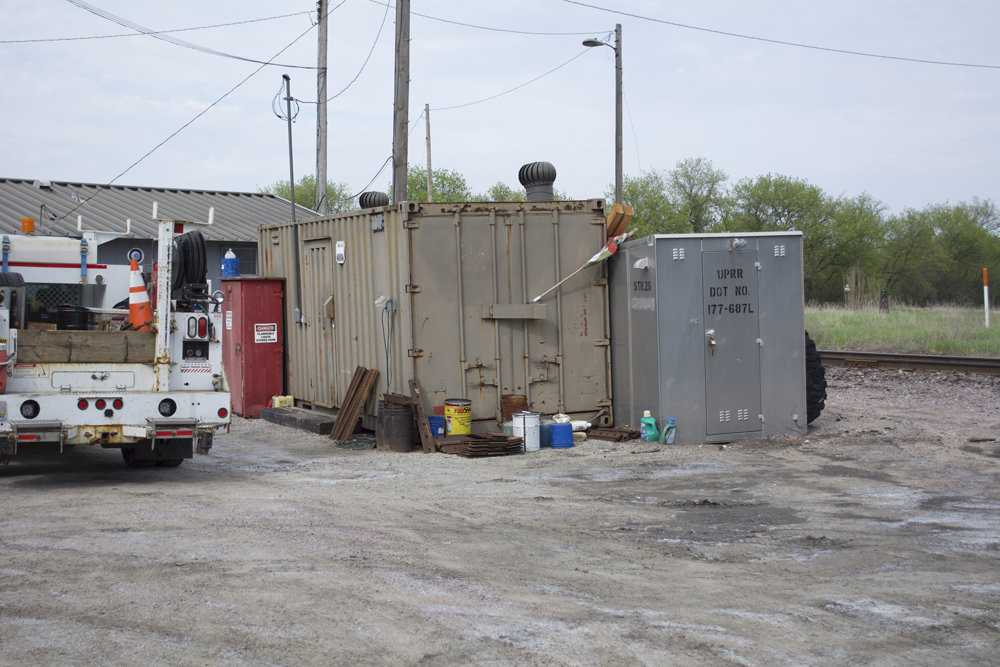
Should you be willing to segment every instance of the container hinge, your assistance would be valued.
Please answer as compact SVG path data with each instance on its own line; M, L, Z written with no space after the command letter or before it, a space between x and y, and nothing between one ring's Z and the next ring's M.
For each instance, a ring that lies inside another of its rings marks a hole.
M760 262L755 262L755 266L759 273L761 270L761 266Z
M408 349L408 356L412 358L421 357L423 356L423 349Z
M763 414L759 414L758 416L759 420L761 423L765 422L765 418Z
M403 229L419 229L419 221L415 220L407 220L403 222Z
M418 293L422 291L420 285L406 285L405 288L406 293Z
M602 278L596 278L592 283L593 286L607 286L608 284L608 279L606 278L600 277Z
M601 339L595 342L594 345L596 347L609 347L610 345L610 340L606 338L605 339Z
M489 381L485 380L481 380L478 382L469 384L470 387L497 386L499 386L496 380Z
M596 404L599 407L609 407L613 405L613 403L611 399L599 399Z
M759 347L761 347L763 346L763 342L761 338L757 338L756 341Z

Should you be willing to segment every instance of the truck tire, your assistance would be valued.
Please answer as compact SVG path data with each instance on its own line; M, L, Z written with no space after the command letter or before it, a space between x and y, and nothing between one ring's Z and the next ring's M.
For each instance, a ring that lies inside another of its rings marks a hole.
M805 332L806 393L807 409L807 423L811 423L820 416L825 406L827 383L825 376L825 370L822 364L821 356L809 334Z
M135 448L122 448L121 450L123 459L126 465L127 466L133 468L145 468L154 466L157 461L150 459L140 459L136 458Z
M20 287L24 287L25 285L22 274L14 272L0 272L0 287L10 287L15 288Z
M183 463L184 459L182 458L174 458L172 459L167 459L159 460L155 462L156 467L179 467Z

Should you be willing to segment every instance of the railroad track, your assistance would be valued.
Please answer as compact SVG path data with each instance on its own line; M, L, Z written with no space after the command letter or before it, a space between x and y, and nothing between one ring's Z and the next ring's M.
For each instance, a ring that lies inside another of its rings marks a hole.
M824 366L831 367L835 366L842 367L894 369L920 371L949 371L988 375L1000 375L1000 359L994 358L915 354L829 350L819 350Z

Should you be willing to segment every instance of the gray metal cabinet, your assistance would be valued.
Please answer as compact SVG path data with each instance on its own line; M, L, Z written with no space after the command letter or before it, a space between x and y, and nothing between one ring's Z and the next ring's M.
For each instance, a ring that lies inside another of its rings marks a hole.
M615 423L637 427L644 410L661 420L672 417L677 421L677 443L714 442L806 432L805 378L801 232L778 233L681 235L656 235L624 244L612 259L611 280Z

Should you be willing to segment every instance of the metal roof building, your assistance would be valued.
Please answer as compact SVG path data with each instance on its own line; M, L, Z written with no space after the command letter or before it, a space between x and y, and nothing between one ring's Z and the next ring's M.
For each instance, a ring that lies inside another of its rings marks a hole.
M124 231L126 219L132 219L131 239L156 239L157 227L151 216L153 203L158 202L158 215L162 218L199 221L207 221L209 207L215 207L214 224L202 230L208 241L257 243L259 225L283 222L291 219L291 203L271 194L112 185L5 178L0 178L0 234L20 234L22 218L35 218L37 235L78 236L77 225L78 216L83 216L83 229L106 231ZM297 205L296 218L317 217L316 212Z

